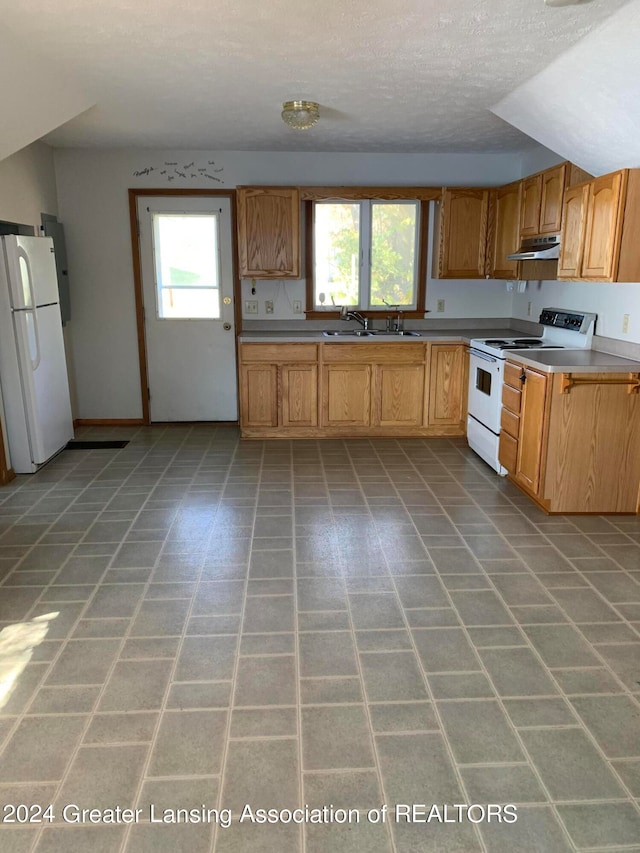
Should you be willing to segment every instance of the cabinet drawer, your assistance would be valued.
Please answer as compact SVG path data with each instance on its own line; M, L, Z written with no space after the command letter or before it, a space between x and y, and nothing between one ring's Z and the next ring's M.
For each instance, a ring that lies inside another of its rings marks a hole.
M414 364L423 363L425 359L425 343L403 342L401 343L383 343L379 344L371 343L333 343L323 344L323 362L328 363L346 363L350 362L364 364L378 363L383 364L395 363Z
M499 446L499 461L509 473L513 474L516 470L518 443L513 437L502 431L500 435Z
M519 414L521 410L521 392L508 385L503 385L502 396L502 403L504 408L505 408L515 415Z
M521 378L520 378L523 372L522 367L507 361L505 364L504 375L504 383L521 391L523 385Z
M243 343L240 350L240 354L242 362L267 362L271 363L284 362L317 362L317 344L293 343L274 344L260 343Z
M501 414L501 429L517 440L519 436L520 418L507 409L503 407Z

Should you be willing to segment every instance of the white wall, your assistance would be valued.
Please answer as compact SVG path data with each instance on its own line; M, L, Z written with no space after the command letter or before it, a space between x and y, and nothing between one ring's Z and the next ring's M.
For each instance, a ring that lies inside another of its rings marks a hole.
M37 142L0 161L0 219L34 227L38 234L41 223L41 212L57 215L58 209L53 148L43 143Z
M599 26L549 64L545 69L515 89L492 108L493 112L531 137L594 175L600 175L622 168L640 167L640 51L637 46L640 29L640 0L632 0L614 13Z
M96 101L84 90L84 80L71 78L51 61L35 54L31 44L19 44L15 34L5 29L0 35L0 114L2 118L2 133L0 137L0 158L6 158L92 106Z
M65 224L69 262L73 319L71 326L78 399L78 418L136 418L142 415L138 370L138 360L127 193L127 187L205 187L234 188L237 184L426 185L497 185L520 178L522 165L519 154L438 155L346 154L272 152L239 152L59 149L55 157L61 221ZM439 295L447 299L448 316L495 316L498 308L507 317L510 299L505 300L504 285L482 282L466 283L458 289L454 282L442 282L429 295L430 305Z
M598 316L595 334L605 337L614 338L631 343L640 343L640 283L565 282L543 281L528 283L526 292L522 294L514 293L513 300L513 317L525 320L537 320L543 307L563 308L595 312ZM630 314L629 329L626 334L622 332L624 314ZM529 316L528 309L531 302L531 311Z

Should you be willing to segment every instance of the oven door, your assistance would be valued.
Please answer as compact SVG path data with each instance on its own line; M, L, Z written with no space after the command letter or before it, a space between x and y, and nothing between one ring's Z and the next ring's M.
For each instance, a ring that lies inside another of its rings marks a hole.
M500 431L500 422L502 402L502 389L504 370L504 360L473 349L469 349L470 359L468 405L468 413L474 418L497 435Z

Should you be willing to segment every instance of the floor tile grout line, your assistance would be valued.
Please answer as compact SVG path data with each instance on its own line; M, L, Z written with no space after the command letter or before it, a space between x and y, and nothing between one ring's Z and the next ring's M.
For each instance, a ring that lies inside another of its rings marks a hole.
M430 684L420 658L411 627L406 616L403 604L396 585L396 576L390 572L395 592L395 599L401 613L405 629L410 639L413 654L418 666L420 675L430 701L439 729L439 733L448 756L452 770L465 802L471 803L462 775L459 771L451 745L445 730L441 715L433 694ZM473 834L478 843L480 850L486 853L487 847L477 825L473 825ZM406 506L402 499L395 483L391 483L401 501L401 505L406 510ZM385 554L385 563L389 562ZM379 459L381 457L376 453Z
M298 589L296 527L296 491L295 468L295 455L293 443L289 442L289 486L291 493L290 515L291 521L293 578L293 622L295 661L296 712L297 734L298 782L298 793L300 805L304 805L305 801L302 711L301 676L302 665L298 617L299 613L298 600ZM303 823L299 828L298 837L301 853L305 853L307 844L307 828Z
M227 713L227 717L222 744L222 752L220 760L219 784L216 807L220 809L224 808L224 801L226 782L226 772L230 750L232 725L235 706L235 695L237 687L238 675L241 657L240 655L247 598L248 581L250 568L252 535L255 528L259 498L259 484L254 499L251 528L252 533L249 538L249 549L244 576L244 590L236 638L236 644ZM236 438L236 445L229 463L229 469L224 485L229 482L229 474L232 469L240 444ZM211 853L215 851L218 841L218 833L215 826L210 848ZM264 455L264 447L262 447L261 466ZM223 488L221 494L225 493Z
M102 687L95 699L91 711L82 715L87 717L87 721L67 762L61 778L57 784L52 800L54 803L61 792L70 770L83 742L101 698L119 657L119 653L124 647L128 632L120 639L120 646L108 671L103 681ZM44 678L49 675L71 638L73 631L81 619L83 614L89 606L94 596L92 595L80 611L78 617L70 628L67 636L58 653L53 661ZM45 829L41 827L35 835L31 849L35 850ZM107 563L101 578L105 575L117 553L117 549ZM36 698L37 690L31 698L21 718L26 717L26 712ZM135 611L137 612L144 598L142 594ZM130 619L130 627L133 623L134 615ZM41 681L38 692L43 683Z
M173 658L173 663L169 670L169 674L160 706L157 720L149 744L145 761L144 761L134 796L134 806L137 804L141 796L145 781L148 777L148 773L153 755L154 749L157 744L160 730L163 721L164 713L168 710L166 704L174 681L173 679L177 669L181 652L186 638L189 621L202 579L204 571L206 548L201 553L201 563L191 600L184 619L182 631L178 643L175 654ZM132 826L126 828L123 837L121 848L121 853L125 851L132 833ZM213 850L215 835L215 826L211 827L210 849ZM180 452L180 448L186 443L191 432L191 429L185 437L173 458ZM228 480L229 476L228 471L232 468L234 452L230 459L225 484ZM212 521L218 513L220 504L218 500L213 516ZM207 540L209 545L213 534L213 526L208 535ZM197 465L196 472L191 479L190 484L197 475L197 471L200 470L201 465ZM189 492L187 486L180 505L184 502L186 496ZM216 430L211 438L208 447L215 440ZM154 576L152 571L148 582L147 587L151 584L151 580ZM161 549L156 560L156 567L162 553ZM145 601L144 594L141 600ZM219 772L222 773L222 764ZM228 709L227 713L230 717L230 712ZM130 625L133 626L133 618ZM196 710L205 710L203 709L193 709Z
M362 705L367 724L370 742L379 788L382 795L382 802L388 805L390 801L386 793L380 758L377 747L374 727L368 701L368 697L359 654L351 604L343 570L341 579L347 606L347 611L349 620L351 641L353 646L362 698ZM398 853L396 842L391 826L391 821L386 821L387 836L392 853ZM355 477L355 481L363 495L351 456L348 450L348 446L344 444L345 450L350 460ZM344 557L341 553L340 558L340 567L343 568ZM335 522L335 510L332 506L332 516Z
M578 726L583 732L589 741L596 750L618 782L628 794L631 802L635 804L628 786L624 782L615 770L610 761L571 703L567 701L564 692L553 676L551 671L529 639L519 623L515 623L523 638L527 641L527 645L543 668L549 674L559 691L559 695L564 701L573 716L577 721ZM509 715L504 707L502 699L494 687L499 704L517 738L519 744L527 758L539 782L548 796L555 815L560 822L568 838L569 835L554 805L554 801L536 768L522 739L518 734L518 730L513 724ZM453 600L446 589L446 594L450 598L452 606L457 614L468 641L474 649L475 648L468 634L468 627L464 625ZM492 582L492 589L511 616L510 610L501 593ZM493 682L479 655L477 655L485 675L493 687ZM479 563L478 559L468 546L466 546L474 560ZM505 536L499 530L499 535L509 544ZM443 506L446 515L451 521L451 517ZM640 810L640 807L636 805L636 811ZM563 613L563 609L558 605Z
M622 686L622 690L630 695L630 691L624 683L594 646L584 635L582 631L580 631L579 624L574 621L566 612L564 608L560 605L554 597L552 592L545 588L545 592L553 598L553 603L563 614L568 621L569 624L579 631L581 635L593 649L597 656L601 661L603 665L614 679L614 681ZM465 540L465 546L472 554L476 562L480 565L481 569L492 585L492 589L499 594L500 599L511 615L511 608L519 605L508 605L502 594L496 586L490 573L486 572L479 559L468 546ZM541 531L538 526L527 518L527 521L535 526L538 531L538 533L546 542L546 547L551 547L565 560L573 566L573 563L570 562L570 558L566 557L553 541L548 537L543 528ZM529 566L523 562L521 555L516 551L518 559L522 561L526 570L522 572L534 577L537 581L537 574L531 570ZM592 589L604 603L605 605L615 607L611 603L607 601L599 591L589 583L588 588ZM505 533L504 533L498 528L496 528L496 534L490 534L493 535L497 535L502 538L508 547L512 547ZM450 520L454 527L456 526L447 510L445 506L441 504L444 512ZM583 580L587 580L584 575L577 567L573 567L576 572ZM623 623L629 628L634 628L625 618L621 616ZM574 526L579 535L584 535L580 529L575 524ZM526 635L525 639L529 645L533 645ZM536 655L539 657L545 668L548 668L539 655ZM521 622L516 619L517 625L522 626ZM527 624L533 625L537 623L528 623ZM474 502L477 506L477 502L474 499ZM556 623L559 624L568 624L566 623ZM566 516L561 516L565 519L566 519ZM606 625L610 623L602 623ZM608 556L604 553L603 551L604 556ZM538 605L531 605L532 607Z

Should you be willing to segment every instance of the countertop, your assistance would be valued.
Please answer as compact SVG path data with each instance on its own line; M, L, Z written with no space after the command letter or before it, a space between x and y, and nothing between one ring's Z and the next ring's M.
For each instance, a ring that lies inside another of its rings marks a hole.
M240 343L352 343L367 343L438 341L462 341L466 343L475 338L482 338L515 337L524 333L508 328L469 328L447 330L443 329L435 330L414 329L420 333L420 337L380 334L369 337L360 337L355 335L325 336L318 330L306 332L302 331L267 331L243 332L239 337Z
M448 341L469 343L474 338L494 338L515 337L527 334L507 327L485 328L470 327L447 330L443 329L434 330L418 329L420 337L378 334L372 337L351 335L324 336L320 330L308 331L255 331L243 332L239 337L240 343L370 343ZM640 362L596 350L548 349L508 350L507 358L548 373L569 372L606 372L635 373L640 372Z
M640 373L640 362L599 351L589 349L575 350L568 349L560 350L544 349L530 350L511 350L508 354L508 359L522 363L535 369L550 373L570 372L575 373Z

